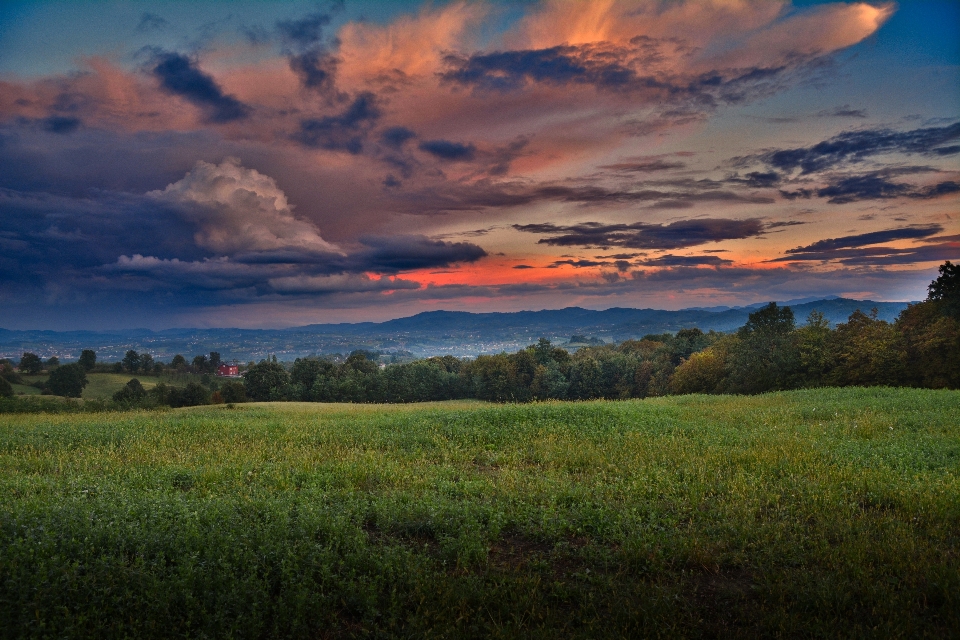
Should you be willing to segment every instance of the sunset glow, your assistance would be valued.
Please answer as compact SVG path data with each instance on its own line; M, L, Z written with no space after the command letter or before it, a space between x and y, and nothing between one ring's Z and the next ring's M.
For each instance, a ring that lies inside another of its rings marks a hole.
M429 310L509 311L573 306L681 308L835 295L882 300L920 300L939 263L960 258L960 9L955 2L619 1L376 3L281 3L8 3L0 11L0 324L9 328L226 326L271 327L326 322L383 320Z

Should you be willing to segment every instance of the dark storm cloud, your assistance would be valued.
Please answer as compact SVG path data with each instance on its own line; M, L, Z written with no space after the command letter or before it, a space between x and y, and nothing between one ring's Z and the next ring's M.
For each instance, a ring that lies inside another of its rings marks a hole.
M765 172L753 171L742 176L736 175L731 177L726 180L727 182L741 185L752 188L769 188L774 187L780 182L781 176L775 171Z
M606 165L600 165L598 168L623 173L647 173L682 169L686 167L686 164L682 162L663 160L663 159L640 160L629 162L624 162Z
M289 61L290 68L300 79L304 87L315 90L323 94L331 94L335 92L336 58L323 50L313 50L290 56Z
M568 259L553 262L548 268L553 268L565 265L572 266L576 268L587 268L601 266L607 266L611 264L610 262L589 260L585 259L575 260Z
M419 149L440 159L454 161L466 161L473 160L476 156L476 147L472 144L466 144L440 139L424 141L419 144Z
M622 247L641 249L676 249L700 245L710 242L759 236L764 232L765 226L759 219L734 220L730 219L698 219L678 221L665 225L651 224L639 222L631 224L605 224L598 222L589 222L566 226L548 223L538 224L513 225L515 229L525 232L550 235L537 243L555 246Z
M431 239L421 235L406 235L404 236L375 236L363 237L360 241L367 248L349 257L349 262L355 271L374 271L380 273L393 273L403 271L450 266L454 264L475 262L489 254L476 244L462 242L454 243Z
M841 264L853 266L882 265L897 265L953 259L960 253L960 243L955 236L930 237L943 231L943 226L936 224L905 227L818 241L810 245L788 250L786 255L770 262L816 261L835 261ZM871 246L897 240L920 240L926 244L913 248L898 248Z
M42 120L43 128L47 131L59 134L66 134L71 133L81 126L82 123L80 119L74 117L56 116L51 116Z
M394 126L383 131L381 135L381 141L388 146L397 149L401 148L406 142L416 136L415 132L403 126Z
M160 81L162 87L169 92L180 96L204 110L208 121L215 123L224 123L245 118L250 114L250 108L232 96L225 94L211 76L200 71L190 59L183 55L175 53L159 53L155 58L152 72Z
M283 52L288 58L290 68L300 79L303 87L313 90L329 98L340 97L336 91L337 58L327 49L323 32L331 23L334 13L342 9L342 2L333 4L329 12L315 12L298 19L280 21L276 23L276 30L283 45Z
M616 46L609 43L577 45L562 45L544 49L499 51L466 56L450 55L445 58L447 69L439 75L444 82L471 87L480 91L508 92L520 90L532 84L559 86L582 85L605 91L639 94L651 99L668 102L690 101L704 108L712 108L718 101L737 103L747 99L765 86L776 81L789 69L785 66L744 68L726 72L714 71L693 75L646 74L649 63L663 60L663 47L676 48L678 43L671 40L659 41L641 36L632 40L629 46Z
M960 153L960 146L947 146L947 143L960 139L960 121L946 126L921 128L908 131L896 131L888 129L861 130L844 132L830 139L808 147L776 150L755 156L742 157L733 159L740 164L747 164L758 160L776 169L788 172L800 169L802 174L809 174L846 164L858 162L875 155L889 153L919 154L944 156Z
M417 288L419 283L392 279L372 280L365 273L392 274L414 269L448 267L457 263L475 262L488 254L481 247L467 242L447 242L416 235L361 238L361 248L345 253L291 247L217 255L197 246L196 205L191 211L156 196L94 191L77 198L38 192L27 193L0 188L0 290L15 290L17 299L58 297L71 299L93 298L114 304L127 299L131 305L152 303L185 308L220 303L250 301L272 296L321 295ZM163 301L162 296L175 293L177 299Z
M954 241L922 245L914 248L865 247L805 252L782 257L769 262L819 261L835 261L840 264L854 266L906 265L922 262L937 262L956 259L960 252L960 242Z
M827 198L831 204L842 204L860 200L875 199L885 199L903 197L922 199L934 198L949 194L960 192L960 184L953 181L945 181L934 185L923 187L908 183L899 183L888 180L881 172L870 174L843 178L832 184L816 191L817 196Z
M722 259L716 256L680 256L669 254L641 261L639 264L644 266L659 267L698 266L713 266L715 267L726 264L731 264L732 260Z
M360 153L369 130L381 116L376 97L371 93L365 92L356 96L350 105L340 114L318 118L303 119L300 124L300 130L292 137L306 146L331 150L344 150L354 154Z
M927 225L912 225L912 226L828 239L821 240L809 245L788 250L787 254L821 254L839 249L862 247L899 240L913 240L927 238L943 231L943 227L938 224L929 224Z
M691 207L698 203L717 202L751 204L772 204L775 198L717 188L718 181L680 181L676 190L653 188L631 190L611 188L589 184L572 186L551 184L535 185L482 181L467 185L446 185L440 188L425 189L403 195L409 203L410 211L422 214L449 211L477 210L490 207L506 207L519 206L546 201L566 202L597 206L639 203L646 203L648 208L676 209Z

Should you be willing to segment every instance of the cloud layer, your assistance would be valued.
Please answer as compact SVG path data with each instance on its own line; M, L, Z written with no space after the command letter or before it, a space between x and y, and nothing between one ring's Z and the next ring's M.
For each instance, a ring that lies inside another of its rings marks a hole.
M195 41L176 33L178 23L163 6L135 12L129 51L99 50L93 38L71 73L0 78L0 304L27 314L33 307L60 318L98 308L166 309L169 317L216 308L283 309L306 321L329 309L414 311L434 306L650 304L668 293L694 302L724 302L781 288L796 293L834 278L830 292L880 291L885 266L928 273L936 261L956 255L956 238L948 235L960 196L960 121L926 116L880 119L878 107L843 96L797 114L765 114L765 99L840 82L846 51L878 33L897 9L890 3L826 3L796 8L785 0L754 2L548 0L517 5L453 2L392 10L390 20L351 20L340 3L255 24L232 18L196 29L211 34ZM889 275L891 297L909 277Z

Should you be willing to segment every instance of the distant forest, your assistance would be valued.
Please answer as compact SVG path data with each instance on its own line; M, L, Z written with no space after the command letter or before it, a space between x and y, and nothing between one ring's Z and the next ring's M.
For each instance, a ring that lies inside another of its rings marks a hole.
M217 369L219 355L196 356L190 365L179 355L169 366L153 362L150 356L130 351L123 362L108 366L106 370L158 373L170 367L207 375L182 387L160 383L148 391L135 378L113 397L114 405L130 407L175 406L252 401L279 401L397 403L473 398L497 402L523 402L546 400L626 399L689 393L731 393L744 394L822 386L901 386L960 389L960 266L947 262L939 267L939 277L930 284L926 301L906 307L892 324L858 310L834 328L819 312L813 312L800 327L790 307L770 303L750 314L747 323L731 334L690 328L607 345L585 346L571 353L544 340L512 354L484 355L468 361L448 355L386 365L378 363L374 354L356 350L341 362L324 358L298 358L290 367L272 357L246 367L241 380L224 382L209 375ZM56 376L72 381L71 392L55 394L78 397L84 385L77 381L95 367L95 354L86 350L79 363L58 367L50 374L49 387L60 384ZM19 366L38 369L43 364L32 354L24 354ZM4 378L17 375L6 362L0 382L0 395L4 395Z

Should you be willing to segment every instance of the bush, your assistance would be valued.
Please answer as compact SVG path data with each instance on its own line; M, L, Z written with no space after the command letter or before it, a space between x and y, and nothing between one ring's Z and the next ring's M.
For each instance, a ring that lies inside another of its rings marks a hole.
M14 393L13 389L9 382L4 378L0 376L0 397L13 397Z

